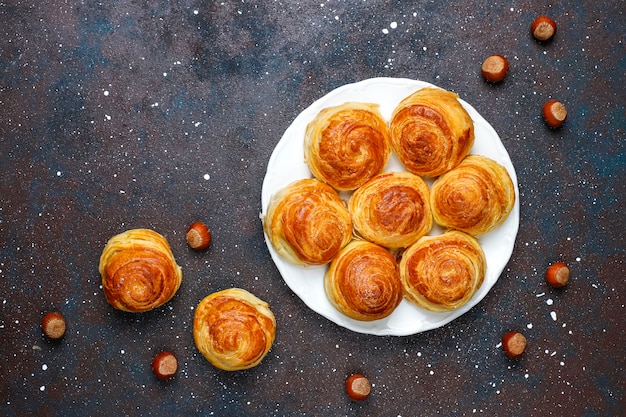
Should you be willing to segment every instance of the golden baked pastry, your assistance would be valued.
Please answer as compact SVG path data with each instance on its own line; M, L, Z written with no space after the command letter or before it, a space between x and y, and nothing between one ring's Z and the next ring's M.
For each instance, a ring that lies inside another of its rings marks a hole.
M383 172L391 152L390 138L387 124L382 117L376 104L352 102L348 102L341 105L323 109L318 114L307 126L305 134L304 151L305 160L315 177L341 191L354 190L379 173Z
M433 183L431 191L431 203L434 219L439 225L449 228L463 231L477 237L489 232L500 226L506 219L510 213L515 203L515 191L513 182L506 169L501 165L488 157L477 155L470 155L463 160L460 165L440 177Z
M107 243L100 257L99 270L106 299L116 309L131 312L144 312L159 307L171 299L180 287L182 280L182 270L177 264L166 240L163 236L152 230L146 229L132 229L112 237Z
M280 190L271 197L263 223L264 228L269 240L277 253L285 259L297 265L320 265L328 263L352 238L352 223L346 206L337 193L332 187L315 179L302 179L294 182Z
M439 88L427 87L419 90L402 100L392 113L390 124L391 142L393 148L406 169L414 174L426 177L436 177L457 166L470 151L474 142L474 127L472 119L459 101L457 94Z
M233 371L247 369L258 365L269 351L274 341L276 325L275 317L268 304L249 292L239 288L231 288L211 294L203 299L197 307L194 315L193 332L195 344L198 349L215 367L228 371Z
M372 242L388 248L404 248L409 246L431 230L433 221L430 205L430 193L427 185L420 177L408 172L389 172L377 176L355 191L349 201L348 206L354 227L358 235Z
M325 275L324 284L326 295L333 306L342 313L355 320L370 321L384 318L390 315L400 303L403 297L402 286L399 276L396 261L393 255L386 249L373 243L362 240L353 240L343 249L331 263Z
M448 231L441 235L433 236L424 236L403 253L399 266L400 275L404 290L405 298L417 305L431 311L442 312L456 309L467 303L483 282L486 271L486 258L476 238L459 231Z

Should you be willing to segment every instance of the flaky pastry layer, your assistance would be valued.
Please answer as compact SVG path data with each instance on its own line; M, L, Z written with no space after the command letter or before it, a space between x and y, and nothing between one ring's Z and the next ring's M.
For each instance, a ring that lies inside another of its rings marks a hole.
M131 312L144 312L162 306L174 296L182 282L182 270L177 264L166 240L163 236L150 229L132 229L112 237L107 243L100 257L99 270L106 299L116 309Z
M250 368L258 365L268 353L275 339L276 324L275 317L266 302L261 300L248 291L238 288L232 288L211 294L203 299L196 308L193 325L193 333L196 346L201 353L217 368L228 371L236 371Z
M336 106L322 109L311 122L307 125L304 142L304 154L306 163L315 177L341 191L354 190L376 175L384 170L391 152L391 147L388 126L382 117L378 109L378 105L368 103L349 102Z
M399 266L399 270L405 297L409 301L428 310L438 312L444 312L456 309L466 304L477 290L482 285L486 271L486 260L482 248L474 237L459 231L448 231L441 235L435 236L424 236L403 253Z

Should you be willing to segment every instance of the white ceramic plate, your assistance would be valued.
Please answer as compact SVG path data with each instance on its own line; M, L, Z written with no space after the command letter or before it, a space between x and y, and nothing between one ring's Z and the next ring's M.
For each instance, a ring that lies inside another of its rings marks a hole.
M279 257L265 235L266 242L273 260L287 285L297 294L308 307L339 325L356 332L377 335L410 335L443 326L466 312L482 300L499 278L512 253L519 223L519 194L516 174L509 156L497 133L485 119L469 104L459 100L475 122L475 143L470 153L491 157L507 168L515 186L516 200L514 208L502 226L479 239L487 259L487 271L483 284L466 305L455 311L443 313L430 312L403 300L394 312L387 318L370 322L357 321L349 318L335 309L326 298L323 281L327 266L313 267L299 267ZM304 135L307 124L324 108L352 101L378 103L383 117L388 121L393 110L401 100L418 89L434 85L417 80L390 78L374 78L337 88L314 103L297 116L285 132L271 155L262 189L262 216L265 215L272 194L297 179L311 178L312 174L304 161ZM390 171L404 171L405 169L393 153L385 170ZM442 229L435 225L430 235L442 234Z

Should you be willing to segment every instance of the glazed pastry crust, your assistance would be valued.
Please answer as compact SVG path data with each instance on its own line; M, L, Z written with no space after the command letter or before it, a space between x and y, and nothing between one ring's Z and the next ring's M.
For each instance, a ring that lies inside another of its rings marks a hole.
M390 315L400 303L403 297L402 286L398 272L396 260L390 252L382 247L364 240L353 240L343 249L331 263L325 275L324 285L327 297L333 306L342 313L355 320L370 321L384 318Z
M472 119L460 103L456 94L439 88L427 87L419 90L402 100L392 113L390 128L392 146L401 161L409 172L425 177L436 177L450 170L459 164L464 157L470 152L474 142L474 127Z
M294 182L277 192L270 200L266 214L263 220L263 226L269 240L277 253L285 259L297 265L320 265L328 263L352 238L352 223L347 207L333 188L315 179L302 179Z
M378 105L366 103L348 102L341 105L323 109L317 115L307 126L305 134L304 149L305 160L311 171L316 178L330 185L340 191L354 190L379 173L383 172L391 152L391 147L388 126L382 117L378 109Z
M379 175L355 191L351 197L348 206L356 233L367 240L388 248L404 248L409 246L431 230L433 221L430 205L430 194L428 186L419 176L406 172L392 172Z
M469 155L459 166L435 180L431 190L431 205L435 221L442 226L463 231L477 237L481 236L499 227L506 219L513 208L515 201L515 191L513 182L506 168L488 157L477 155Z
M456 309L466 304L482 284L486 271L486 259L481 247L475 238L465 233L457 231L448 231L441 235L423 237L403 253L399 266L400 275L404 290L405 298L418 306L434 312L444 312Z
M193 329L194 340L197 348L215 367L228 371L236 371L250 368L259 364L269 351L275 339L276 323L274 315L270 309L268 304L247 291L239 288L232 288L208 295L200 302L195 311Z
M180 287L182 280L182 270L177 264L166 240L163 236L150 229L132 229L112 237L107 243L100 257L99 270L106 299L116 309L131 312L145 312L161 306L171 299Z

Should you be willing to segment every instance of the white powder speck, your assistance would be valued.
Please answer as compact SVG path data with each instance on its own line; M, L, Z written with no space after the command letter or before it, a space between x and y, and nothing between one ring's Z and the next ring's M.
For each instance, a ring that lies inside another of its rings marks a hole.
M383 34L388 34L389 32L390 31L386 28L385 27L382 31Z
M203 178L206 180L209 180L210 179L210 175L208 174L204 174Z
M556 312L552 311L550 313L551 318L555 321L557 320Z
M546 302L547 305L553 305L553 300L551 299L547 299Z
M431 370L429 373L430 375L434 375L434 371Z
M398 25L397 22L393 21L395 22L391 22L390 26L392 29L396 29Z
M529 378L529 374L527 372L524 376L525 379L528 379Z
M57 171L56 174L59 178L62 174L62 172L61 171Z
M103 92L104 96L109 96L109 91L106 90Z
M536 297L541 297L545 295L545 293L539 293L541 294L537 294Z
M111 120L111 116L109 115L105 115L105 119L107 120Z
M41 386L39 389L41 390L39 391L43 391L41 392L45 391L45 386Z
M576 259L577 262L580 262L581 260L580 256L579 258L578 256Z
M193 13L194 15L198 15L199 13L199 11L198 10L194 10Z
M530 329L534 328L533 327L533 325L534 324L531 323L527 324L527 328Z
M48 368L47 364L43 364L42 366L42 370L46 371Z
M123 349L121 350L120 351L121 354L125 354L125 350Z

